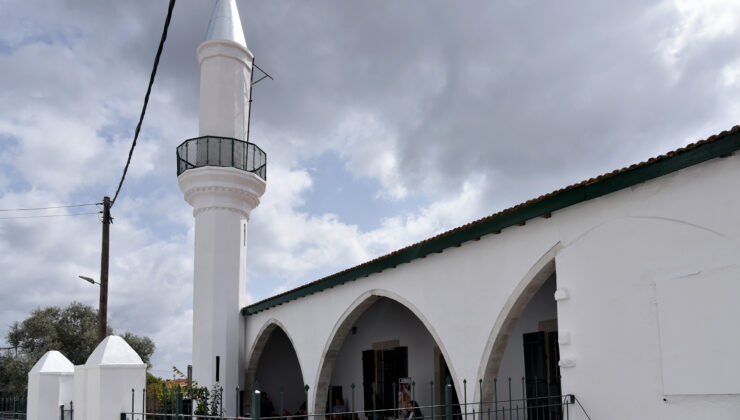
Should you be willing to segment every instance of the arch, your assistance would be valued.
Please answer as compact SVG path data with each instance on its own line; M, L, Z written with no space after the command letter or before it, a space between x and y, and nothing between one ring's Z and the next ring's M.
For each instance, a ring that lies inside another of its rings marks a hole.
M296 358L298 362L299 369L303 379L303 368L300 364L300 360L297 356L293 339L284 326L279 320L272 318L264 323L251 349L250 354L245 373L245 391L244 395L252 395L257 377L259 363L266 346L276 329L281 330L283 334L287 337L293 350L296 354ZM244 409L248 412L251 408L251 398L244 398L243 405Z
M364 292L345 310L336 323L323 350L320 362L320 367L313 388L312 413L321 413L325 410L324 404L328 396L328 388L335 365L336 360L352 327L369 308L381 298L387 298L401 305L410 311L423 325L434 341L447 364L459 398L462 398L454 366L442 340L429 321L417 307L407 300L394 292L382 289L373 289Z
M484 401L489 401L493 400L494 389L491 380L498 375L502 360L509 341L509 336L532 298L549 278L555 273L555 256L562 247L562 243L558 242L551 248L533 265L519 282L502 308L491 331L483 353L477 376L483 380L475 385L474 398L480 398L481 393ZM480 388L482 382L483 386L482 394Z

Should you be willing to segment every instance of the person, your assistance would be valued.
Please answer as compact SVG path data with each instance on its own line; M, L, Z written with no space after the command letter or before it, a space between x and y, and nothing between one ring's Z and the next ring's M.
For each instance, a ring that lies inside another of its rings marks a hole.
M307 420L306 401L304 401L299 408L295 413L295 420Z
M423 415L421 411L418 403L414 400L412 400L411 403L412 407L408 414L406 418L408 419L419 420L423 420Z
M343 415L346 411L344 404L344 403L341 397L336 397L335 400L334 405L332 408L332 420L343 420Z
M261 401L261 417L275 417L275 410L273 404L268 396L266 392L262 392L260 397Z

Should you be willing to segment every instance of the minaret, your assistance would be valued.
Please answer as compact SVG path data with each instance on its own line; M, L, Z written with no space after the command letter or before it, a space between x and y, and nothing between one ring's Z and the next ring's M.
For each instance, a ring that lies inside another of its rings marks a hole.
M209 26L207 38L196 50L200 68L200 92L199 137L185 141L177 148L178 168L178 182L186 200L193 208L195 223L193 328L193 378L199 385L211 387L217 382L223 389L223 406L228 416L235 416L235 386L244 389L242 374L245 355L243 321L239 310L245 306L247 223L251 210L257 206L266 186L266 157L261 149L247 140L253 54L247 48L235 0L217 0Z

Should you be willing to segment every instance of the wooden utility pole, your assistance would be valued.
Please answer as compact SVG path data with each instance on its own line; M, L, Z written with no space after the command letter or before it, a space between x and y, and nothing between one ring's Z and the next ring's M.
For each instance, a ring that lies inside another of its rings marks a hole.
M101 264L100 285L100 297L98 313L98 343L102 342L107 334L107 306L108 284L109 258L109 226L112 220L110 213L111 202L109 197L105 195L103 203L102 238Z

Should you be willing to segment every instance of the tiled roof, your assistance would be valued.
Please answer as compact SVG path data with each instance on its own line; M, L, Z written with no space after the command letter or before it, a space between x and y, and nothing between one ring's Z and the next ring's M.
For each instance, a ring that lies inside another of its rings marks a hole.
M501 229L515 225L523 225L527 220L539 217L549 217L551 212L635 185L708 160L729 155L740 148L740 125L728 130L651 159L580 182L538 197L408 246L372 260L325 277L250 305L241 310L244 315L255 313L310 294L370 275L425 256L431 253L440 252L449 247L458 246L469 240L478 240L483 235L500 233Z

